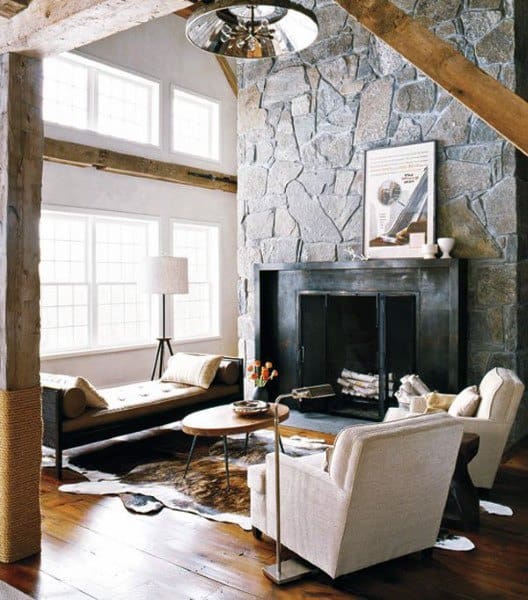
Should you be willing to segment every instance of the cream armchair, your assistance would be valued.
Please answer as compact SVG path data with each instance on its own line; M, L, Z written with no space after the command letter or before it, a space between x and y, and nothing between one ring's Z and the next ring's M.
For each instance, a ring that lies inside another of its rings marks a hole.
M325 453L299 458L281 455L281 537L284 545L334 578L382 562L417 551L432 548L436 541L462 435L462 424L444 414L435 414L416 419L409 419L372 425L350 427L340 432L336 440L328 471L325 471ZM248 471L248 482L251 492L251 519L253 527L270 536L275 537L274 455L267 455L265 464L252 466Z
M492 488L508 438L512 426L524 391L524 385L513 371L503 368L494 368L484 376L479 386L481 400L475 417L454 417L464 425L464 432L478 434L480 438L478 455L469 463L468 468L472 481L476 487L490 489ZM422 397L411 400L409 415L426 412L426 400ZM453 401L456 395L452 395Z

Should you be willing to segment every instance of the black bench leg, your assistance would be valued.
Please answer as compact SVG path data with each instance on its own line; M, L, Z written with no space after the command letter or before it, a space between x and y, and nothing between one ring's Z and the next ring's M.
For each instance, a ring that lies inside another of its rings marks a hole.
M229 493L230 489L230 485L229 464L228 449L227 440L227 436L223 436L224 455L225 469L227 484L227 490Z

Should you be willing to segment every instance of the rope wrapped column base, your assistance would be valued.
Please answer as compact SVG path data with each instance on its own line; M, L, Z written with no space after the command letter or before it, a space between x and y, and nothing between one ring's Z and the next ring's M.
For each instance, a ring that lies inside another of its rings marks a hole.
M10 563L40 552L41 536L41 523L39 489L40 485L41 451L42 438L41 387L15 391L0 391L0 562Z

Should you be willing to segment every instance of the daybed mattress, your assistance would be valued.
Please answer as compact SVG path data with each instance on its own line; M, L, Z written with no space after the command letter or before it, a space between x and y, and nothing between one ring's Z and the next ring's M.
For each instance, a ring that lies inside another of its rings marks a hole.
M214 384L208 389L176 383L165 383L158 380L98 390L108 403L108 408L100 409L89 408L81 416L63 421L63 432L70 432L78 431L113 423L121 422L185 406L189 406L235 394L239 389L239 385Z

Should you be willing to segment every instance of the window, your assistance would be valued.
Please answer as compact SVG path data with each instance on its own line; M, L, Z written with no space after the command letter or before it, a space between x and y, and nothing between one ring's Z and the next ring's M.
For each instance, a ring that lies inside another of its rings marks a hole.
M158 317L157 302L138 288L138 265L147 256L158 252L158 224L153 220L43 211L40 234L41 242L41 353L46 354L75 350L134 345L152 342Z
M172 87L172 151L188 154L212 160L219 160L219 103L201 96Z
M219 265L219 228L215 225L179 223L173 223L173 252L175 256L184 256L188 258L189 264L189 295L174 295L174 338L179 340L187 339L213 337L219 335L219 281L218 277Z
M159 84L143 77L73 54L66 54L44 59L43 111L45 120L70 127L94 131L101 134L141 143L158 145L159 141Z

